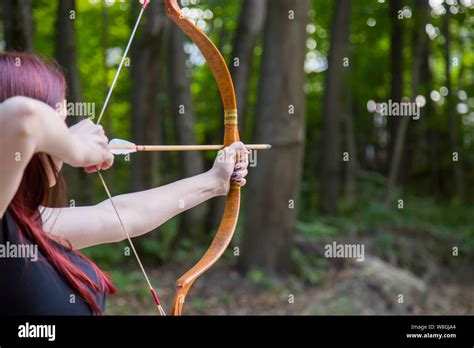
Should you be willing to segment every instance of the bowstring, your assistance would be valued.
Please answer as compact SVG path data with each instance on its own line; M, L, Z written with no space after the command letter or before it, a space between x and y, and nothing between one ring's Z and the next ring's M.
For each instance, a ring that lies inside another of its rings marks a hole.
M97 173L115 213L119 221L122 230L128 241L134 255L138 263L142 273L148 285L161 315L166 315L166 314L159 300L146 272L142 262L137 252L134 244L125 226L116 206L108 186L98 168L96 166ZM121 72L135 36L148 2L146 0L145 3L142 7L135 24L127 44L110 88L108 92L96 124L99 125L107 109L113 92L116 86L119 76Z

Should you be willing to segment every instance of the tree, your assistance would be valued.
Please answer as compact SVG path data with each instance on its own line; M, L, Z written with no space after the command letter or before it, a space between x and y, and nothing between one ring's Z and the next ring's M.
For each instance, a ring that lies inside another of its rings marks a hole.
M196 115L190 88L190 80L187 75L186 68L186 55L184 51L184 33L176 26L170 23L170 31L168 41L168 75L172 115L177 141L179 144L196 144ZM201 153L196 151L180 152L180 156L181 176L188 177L196 175L204 171L204 162ZM179 231L193 231L194 236L202 230L206 211L205 206L201 205L183 214Z
M431 115L430 119L425 119L422 121L426 124L425 129L425 143L429 145L427 151L430 167L429 169L430 173L430 181L427 183L430 190L435 194L439 194L441 187L440 158L440 140L442 137L436 125L435 116L436 112L433 101L429 97L426 100L426 105L423 110L425 115ZM426 96L430 95L433 83L433 73L431 69L429 60L430 54L430 45L426 44L424 48L421 70L421 79L423 86L423 92Z
M64 71L68 87L68 93L67 98L68 102L82 102L82 92L81 79L79 70L77 45L75 25L76 13L76 5L75 0L58 1L56 27L56 59L58 63ZM65 167L66 175L71 186L74 190L74 195L78 194L82 201L89 201L91 197L91 190L93 186L91 183L91 177L83 171L79 171L73 168ZM67 122L70 126L74 124L78 118L72 117L68 117ZM84 115L75 115L79 117Z
M233 44L232 60L229 66L229 70L233 79L234 86L237 102L240 132L243 138L247 134L248 102L250 83L254 58L254 51L262 31L265 20L267 8L267 0L261 0L257 1L251 0L244 0L240 14L239 21ZM224 197L218 197L211 202L211 212L207 224L206 229L215 229L220 222L225 206L226 201ZM222 26L218 47L222 46L222 42L225 36L224 26ZM220 133L224 132L221 124Z
M68 85L68 101L74 102L78 102L82 101L82 91L81 82L77 58L76 32L74 26L76 15L76 9L75 0L63 0L58 3L56 30L56 59L61 66L63 67Z
M429 4L422 0L415 0L415 26L413 34L413 53L411 90L412 98L414 101L419 91L420 83L420 74L423 58L423 51L426 44L427 36L425 32L425 25L427 17L429 13ZM387 205L391 204L398 177L403 156L404 146L409 124L411 118L405 115L400 122L397 132L390 169L386 192L385 203Z
M320 205L323 212L334 215L337 213L337 206L340 190L341 171L340 166L342 157L341 148L341 131L340 126L341 102L344 98L343 78L344 72L343 60L346 56L349 40L350 22L351 8L352 4L350 0L337 0L335 3L334 14L331 32L331 38L329 58L329 66L326 77L325 95L324 96L323 146L320 197Z
M391 98L393 102L401 102L403 94L403 56L404 28L402 20L398 12L402 10L402 5L401 0L391 0L389 7L389 11L391 23L391 30L390 39L391 43L390 48L391 74ZM389 132L390 136L389 149L389 160L391 160L393 156L396 136L399 124L399 120L395 117L389 120Z
M452 155L453 158L457 153L458 161L452 161L454 180L454 184L456 196L462 201L464 200L464 179L463 166L461 156L461 149L460 118L457 114L453 99L454 93L452 82L451 69L452 65L451 56L451 46L450 23L450 13L449 6L446 6L446 14L444 15L443 26L443 35L445 38L444 57L445 63L446 87L448 92L446 99L446 111L449 116L449 136Z
M163 0L151 2L146 12L147 18L141 37L132 48L132 58L131 71L133 84L132 93L132 138L135 142L143 144L159 144L161 139L157 121L160 114L160 101L157 95L163 88L162 84L163 68L162 50L163 44L163 31L166 19ZM149 156L137 156L133 158L133 164L131 164L133 189L140 190L152 186L154 182L157 154L149 154ZM136 2L135 7L140 3Z
M346 100L344 114L344 127L347 151L349 155L347 161L345 187L345 197L349 202L354 202L356 195L357 179L359 170L358 155L354 122L353 102L352 85L347 82L345 90L345 98Z
M238 105L240 128L245 135L248 103L248 97L254 52L257 41L262 31L266 15L267 1L263 0L256 1L252 0L245 0L242 9L240 16L239 23L235 37L232 56L234 61L230 66L230 71L233 78L235 91Z
M281 0L268 2L268 12L264 33L264 43L257 102L255 126L255 142L272 142L273 149L267 153L258 153L258 166L252 170L247 191L246 210L246 217L242 247L241 270L246 271L253 266L259 267L271 273L285 273L291 270L291 254L297 210L299 203L298 197L303 163L304 137L305 131L304 126L306 109L304 87L306 79L304 68L306 49L306 29L311 0Z
M4 33L6 44L6 50L23 51L33 51L34 34L34 29L32 11L32 0L2 0L3 7L2 10L3 15Z

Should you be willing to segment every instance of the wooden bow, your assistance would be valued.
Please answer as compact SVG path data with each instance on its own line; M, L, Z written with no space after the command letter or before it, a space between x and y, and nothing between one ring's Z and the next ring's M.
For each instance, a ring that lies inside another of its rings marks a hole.
M238 128L238 119L236 98L232 79L223 56L208 36L183 14L176 0L166 0L165 3L168 17L195 43L207 61L217 83L222 100L224 111L224 146L228 146L240 140ZM209 248L203 256L193 267L177 280L172 312L173 315L181 315L186 297L193 282L217 262L227 248L231 241L238 221L240 206L240 187L232 182L227 199L223 217L220 224L218 231Z
M208 62L218 85L224 108L224 122L225 126L224 137L224 146L226 147L239 140L238 123L236 100L232 79L223 57L207 35L200 30L187 18L183 15L176 0L166 0L166 7L168 16L183 30L198 47ZM209 248L197 264L177 280L175 296L173 302L172 315L181 315L186 296L194 281L213 265L222 255L230 243L234 233L239 215L240 203L240 186L232 182L227 199L224 214L217 233ZM117 217L124 235L128 240L160 313L165 316L164 311L137 252L130 235L127 230L115 205L113 198L107 185L99 170L97 170L99 177ZM104 115L124 64L126 58L145 10L149 4L151 0L144 0L139 15L132 32L97 121L99 125Z

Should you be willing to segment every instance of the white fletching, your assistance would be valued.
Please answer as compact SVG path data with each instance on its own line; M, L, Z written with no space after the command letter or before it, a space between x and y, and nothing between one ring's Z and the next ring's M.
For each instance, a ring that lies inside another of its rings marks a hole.
M111 152L115 155L126 155L137 152L135 144L131 142L125 140L119 139L113 139L109 142L109 146L111 146L112 147ZM119 147L118 149L114 149L113 147Z

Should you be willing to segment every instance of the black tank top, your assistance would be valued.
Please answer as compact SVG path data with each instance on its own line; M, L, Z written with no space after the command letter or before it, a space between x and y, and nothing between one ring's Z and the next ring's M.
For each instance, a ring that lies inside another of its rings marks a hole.
M54 268L49 261L40 251L34 244L24 241L20 238L18 229L11 215L7 211L0 222L0 315L93 315L92 311L85 301L72 289L67 280L62 277ZM54 241L57 248L62 248L70 259L88 275L92 281L97 282L97 274L87 262L71 250ZM105 294L96 295L96 300L102 311L105 307Z

